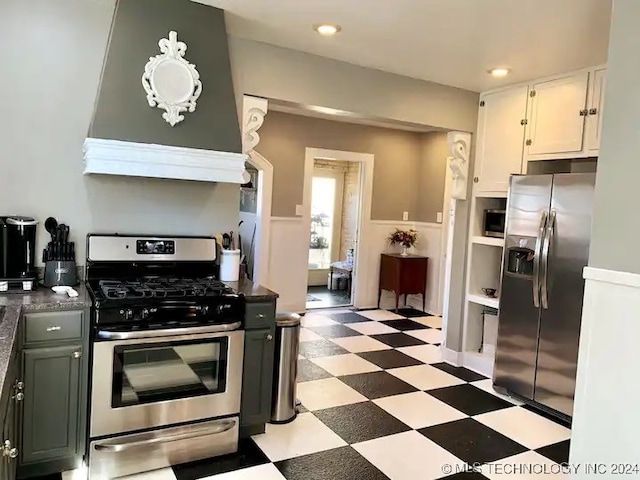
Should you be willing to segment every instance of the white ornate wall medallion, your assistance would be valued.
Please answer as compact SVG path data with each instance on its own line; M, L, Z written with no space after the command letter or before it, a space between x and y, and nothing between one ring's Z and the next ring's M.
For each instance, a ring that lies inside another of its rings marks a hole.
M177 41L177 32L171 31L168 38L161 39L158 43L161 53L149 59L142 76L142 84L147 94L147 100L150 107L157 107L167 111L161 115L172 127L184 120L183 112L194 112L196 108L196 102L202 91L202 84L195 66L187 61L184 57L187 47L186 43Z
M448 166L452 173L452 182L451 197L455 199L466 200L467 196L467 187L469 171L469 156L470 150L471 134L462 132L449 132L447 136L449 148L453 156L447 158Z

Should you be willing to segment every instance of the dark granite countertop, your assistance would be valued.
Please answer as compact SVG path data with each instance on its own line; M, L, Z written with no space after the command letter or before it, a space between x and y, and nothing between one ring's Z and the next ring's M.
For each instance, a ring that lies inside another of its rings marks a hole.
M244 294L248 302L254 302L274 300L280 295L247 279L243 279L236 282L223 282L227 285L236 291L236 292Z
M0 295L0 307L4 308L4 315L0 319L0 392L4 391L6 377L10 362L15 351L19 320L22 312L60 310L75 310L85 308L91 304L89 296L83 284L74 288L79 292L79 297L71 298L66 295L55 294L50 288L41 287L32 293L24 294L20 293L4 294Z

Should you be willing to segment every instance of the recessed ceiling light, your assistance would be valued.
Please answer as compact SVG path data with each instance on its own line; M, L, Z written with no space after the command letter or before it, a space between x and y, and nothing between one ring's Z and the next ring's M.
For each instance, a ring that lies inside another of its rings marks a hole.
M488 73L495 77L503 77L509 74L510 73L510 69L506 68L494 68L489 70L488 69Z
M317 24L313 26L313 27L316 32L323 36L332 36L340 32L342 28L338 25L332 24Z

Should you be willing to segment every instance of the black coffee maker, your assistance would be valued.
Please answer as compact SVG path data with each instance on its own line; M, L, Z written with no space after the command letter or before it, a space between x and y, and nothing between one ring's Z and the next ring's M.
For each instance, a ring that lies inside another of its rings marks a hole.
M8 289L31 290L35 287L37 275L35 268L35 253L36 235L38 222L34 218L22 216L0 217L1 238L0 243L0 292Z

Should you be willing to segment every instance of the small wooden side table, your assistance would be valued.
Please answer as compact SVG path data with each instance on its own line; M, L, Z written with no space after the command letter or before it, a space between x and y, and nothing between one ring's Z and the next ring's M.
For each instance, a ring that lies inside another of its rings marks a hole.
M398 312L399 301L399 297L404 294L406 305L407 294L422 294L423 305L423 311L425 310L428 263L428 257L413 255L403 256L399 254L381 254L381 261L379 281L378 302L378 309L380 305L382 290L393 291L395 294L395 311Z

